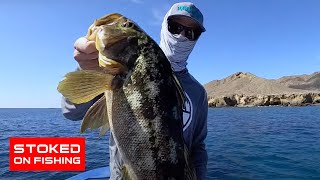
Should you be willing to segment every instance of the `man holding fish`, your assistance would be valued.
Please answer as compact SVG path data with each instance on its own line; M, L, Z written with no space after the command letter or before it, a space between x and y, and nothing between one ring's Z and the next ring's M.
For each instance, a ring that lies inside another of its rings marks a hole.
M165 56L169 61L174 72L174 75L184 91L183 110L183 138L188 154L192 167L195 169L196 179L205 179L207 168L207 154L204 140L207 134L207 114L208 108L206 92L201 84L195 80L193 76L188 71L186 67L188 58L198 39L205 30L203 23L203 16L199 9L192 3L188 2L184 2L174 4L167 13L162 24L161 35L161 40L159 45ZM87 37L81 37L75 43L74 58L78 63L81 70L94 70L99 69L99 65L101 58L97 49L102 47L96 47L97 43L93 40ZM72 103L68 96L63 97L62 102L62 109L65 117L72 120L80 120L84 118L88 109L103 96L99 95L92 100L85 103ZM111 133L110 140L110 161L111 179L126 179L123 159L116 144L114 136ZM134 26L127 21L125 26ZM177 180L180 176L174 176ZM107 64L112 61L106 60ZM185 178L189 180L194 178ZM113 74L117 74L116 70ZM122 83L127 83L126 80ZM130 176L137 178L137 176Z

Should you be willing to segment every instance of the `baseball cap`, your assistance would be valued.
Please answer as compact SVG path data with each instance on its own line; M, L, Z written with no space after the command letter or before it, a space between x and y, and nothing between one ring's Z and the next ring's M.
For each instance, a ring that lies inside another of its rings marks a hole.
M172 16L176 16L180 15L189 17L193 19L193 20L197 22L203 32L206 31L206 30L203 25L203 15L201 12L193 3L189 2L182 2L174 4L171 8L170 11L170 12L168 15L168 17Z

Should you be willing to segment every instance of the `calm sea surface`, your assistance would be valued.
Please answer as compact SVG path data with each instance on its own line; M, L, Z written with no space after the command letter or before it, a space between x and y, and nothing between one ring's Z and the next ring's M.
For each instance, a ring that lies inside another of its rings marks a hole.
M247 108L229 108L209 109L208 124L208 136L206 141L209 159L208 166L208 179L320 179L320 106L313 106L311 107L269 107ZM73 176L79 172L9 172L8 151L9 137L32 137L36 136L45 137L80 137L79 132L80 122L67 120L62 116L59 109L0 109L0 179L64 179ZM97 131L86 133L82 136L86 138L86 169L88 170L108 165L108 136L99 139Z

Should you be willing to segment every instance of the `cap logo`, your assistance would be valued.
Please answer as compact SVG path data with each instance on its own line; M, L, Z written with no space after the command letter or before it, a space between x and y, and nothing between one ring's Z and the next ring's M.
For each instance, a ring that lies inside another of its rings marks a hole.
M181 11L186 11L191 14L192 12L190 7L186 6L178 6L178 10Z
M178 6L178 11L186 11L192 16L199 20L200 19L202 19L200 12L188 6Z

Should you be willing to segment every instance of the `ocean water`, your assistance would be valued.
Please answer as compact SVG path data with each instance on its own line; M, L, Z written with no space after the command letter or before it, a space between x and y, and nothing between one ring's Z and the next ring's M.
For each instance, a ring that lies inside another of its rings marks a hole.
M245 108L225 108L209 109L208 122L208 135L206 140L208 155L208 179L320 179L320 106L312 106L308 107L267 107ZM86 169L88 170L108 165L109 154L108 153L108 136L98 138L98 132L96 131L86 133L82 135L79 134L80 121L71 121L64 118L59 109L0 109L0 179L64 179L72 176L80 172L9 172L9 154L8 150L9 146L9 137L77 137L82 136L86 138Z

